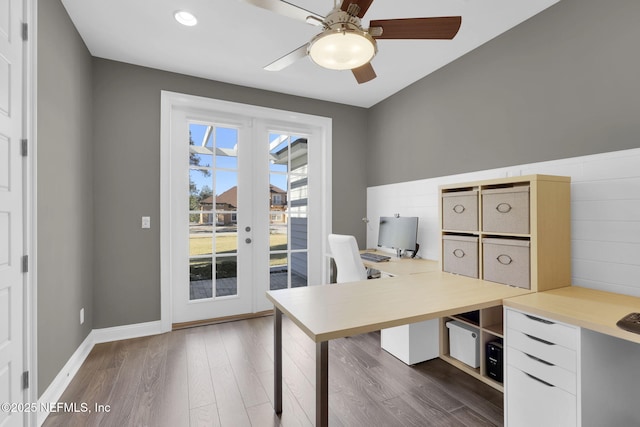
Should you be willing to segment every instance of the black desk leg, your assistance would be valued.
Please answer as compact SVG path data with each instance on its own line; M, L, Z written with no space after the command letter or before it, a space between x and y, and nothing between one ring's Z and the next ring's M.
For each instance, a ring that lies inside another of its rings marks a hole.
M328 427L328 341L324 341L316 343L316 427Z
M274 308L274 410L276 414L282 414L282 312L279 308Z

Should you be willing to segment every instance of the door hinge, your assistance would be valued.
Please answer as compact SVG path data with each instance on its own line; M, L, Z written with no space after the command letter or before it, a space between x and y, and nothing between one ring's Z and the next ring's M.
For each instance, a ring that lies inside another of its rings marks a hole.
M23 273L27 273L28 272L29 264L29 259L28 255L24 255L22 258L22 271Z
M29 371L24 371L22 374L22 385L23 389L28 389L29 387Z
M28 24L26 23L22 23L22 37L23 41L27 41L28 39Z
M28 140L26 139L21 139L21 155L24 157L28 156Z

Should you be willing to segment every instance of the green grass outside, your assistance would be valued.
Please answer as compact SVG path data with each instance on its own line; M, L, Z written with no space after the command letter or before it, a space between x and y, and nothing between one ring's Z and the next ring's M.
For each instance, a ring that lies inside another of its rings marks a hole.
M190 252L190 256L213 255L211 244L211 235L207 236L191 236L189 240ZM236 235L218 235L216 238L216 253L227 253L237 251L237 245L238 243ZM270 246L271 250L286 250L287 236L283 234L270 234ZM286 254L278 254L273 256L270 261L271 266L286 264Z

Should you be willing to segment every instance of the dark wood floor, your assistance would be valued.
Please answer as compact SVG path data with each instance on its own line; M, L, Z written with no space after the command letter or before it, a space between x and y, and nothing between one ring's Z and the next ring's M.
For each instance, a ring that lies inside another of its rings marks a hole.
M273 343L272 316L193 328L155 336L102 344L95 347L61 398L61 402L75 402L80 411L83 406L91 411L74 413L65 412L51 413L43 426L220 426L224 427L259 426L311 426L315 417L315 344L285 317L283 323L284 408L281 419L275 416L272 409L273 383ZM379 348L379 332L331 341L329 346L330 392L330 426L491 426L503 424L502 394L438 359L409 367ZM95 404L109 406L109 412L95 411Z

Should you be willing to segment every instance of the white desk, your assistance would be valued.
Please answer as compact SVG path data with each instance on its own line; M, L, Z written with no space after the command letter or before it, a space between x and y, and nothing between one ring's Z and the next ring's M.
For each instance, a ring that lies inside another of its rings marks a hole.
M417 259L407 258L398 258L387 253L373 250L366 250L365 252L374 253L388 256L392 256L389 261L379 262L373 262L363 259L363 263L367 268L371 268L379 271L383 273L387 276L404 276L412 274L441 270L438 261L416 258Z
M337 285L324 285L268 291L266 296L274 305L274 409L276 413L282 413L282 314L284 313L316 343L316 426L328 426L328 341L334 339L447 316L469 311L502 305L503 299L530 293L526 290L436 271L377 280L354 282Z
M640 389L640 335L623 330L616 326L617 320L632 312L640 312L640 298L572 286L508 299L504 301L505 308L513 308L532 315L573 326L579 328L576 351L577 367L574 404L572 408L558 408L558 411L573 411L575 415L576 425L593 426L623 427L640 424L640 409L638 397ZM505 408L508 408L509 399L517 397L512 395L510 381L505 382ZM537 407L534 402L530 402L530 406ZM515 393L521 391L517 385ZM507 342L511 339L507 333Z

